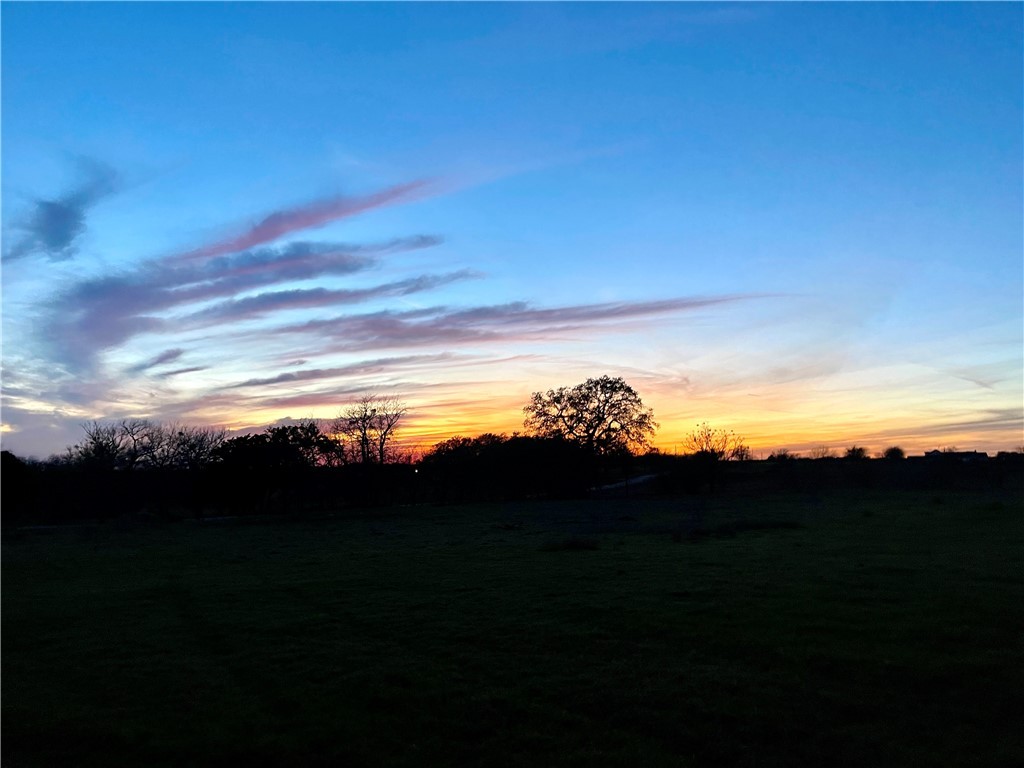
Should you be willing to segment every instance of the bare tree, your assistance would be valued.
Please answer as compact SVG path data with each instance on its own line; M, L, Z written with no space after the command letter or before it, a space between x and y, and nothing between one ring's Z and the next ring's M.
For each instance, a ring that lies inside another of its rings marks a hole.
M331 432L348 441L353 459L360 463L387 463L389 456L389 448L395 436L398 423L407 412L407 407L397 397L366 395L342 412L331 424Z
M531 434L548 437L558 436L577 443L596 454L602 454L646 448L657 426L651 409L645 407L636 391L621 378L603 377L589 379L580 385L533 393L529 404L524 407L525 418L524 425Z
M226 431L222 429L182 425L171 425L165 429L170 465L186 469L197 469L213 461L216 449L226 440Z
M81 463L95 468L114 469L124 466L127 453L127 441L119 425L94 421L82 425L85 435L85 440L69 449L73 463Z
M737 436L733 431L712 427L706 422L702 422L684 439L684 445L688 452L717 460L746 460L751 458L751 452L741 437Z
M128 469L142 468L157 464L157 457L166 441L166 433L161 425L142 419L123 419L118 426L124 445L124 466Z
M67 450L66 462L101 468L130 470L149 468L172 468L195 469L213 460L215 450L225 439L226 431L214 428L171 424L164 425L143 419L124 419L117 423L91 422L83 425L85 440Z

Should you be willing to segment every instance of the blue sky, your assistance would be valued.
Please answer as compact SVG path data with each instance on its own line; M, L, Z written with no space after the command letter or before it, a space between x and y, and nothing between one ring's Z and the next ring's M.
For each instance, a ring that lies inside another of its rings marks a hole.
M664 4L6 3L2 4L3 443L16 453L46 455L77 439L86 419L134 416L245 428L289 418L333 416L361 392L398 393L412 406L406 438L424 445L451 434L518 428L529 393L607 373L625 377L655 409L661 447L673 447L699 420L734 429L758 449L848 445L1011 449L1024 443L1024 291L1022 9L1021 4Z

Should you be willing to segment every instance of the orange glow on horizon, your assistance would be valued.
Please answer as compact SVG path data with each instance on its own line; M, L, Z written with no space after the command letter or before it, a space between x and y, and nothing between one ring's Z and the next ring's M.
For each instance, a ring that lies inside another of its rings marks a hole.
M869 455L881 454L889 446L899 446L910 456L930 450L953 447L963 450L978 450L990 453L1019 450L1024 440L1002 430L985 430L917 424L894 417L869 420L836 418L831 421L788 414L783 416L746 412L739 418L688 416L658 419L660 426L652 441L652 447L669 454L685 454L686 438L699 422L706 421L712 426L734 431L752 451L755 458L766 458L773 451L783 449L805 456L815 450L827 449L838 455L853 445L867 448ZM396 434L396 443L415 454L422 454L441 441L457 436L474 437L487 433L511 435L524 432L521 404L512 397L490 400L411 404ZM328 420L337 416L340 409L334 406L328 409L315 409L304 415L267 411L217 421L232 431L258 429L286 418L314 418Z

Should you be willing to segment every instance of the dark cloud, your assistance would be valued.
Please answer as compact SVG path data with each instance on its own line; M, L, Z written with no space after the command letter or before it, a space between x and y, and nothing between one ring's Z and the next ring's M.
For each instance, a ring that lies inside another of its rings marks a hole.
M179 359L184 353L183 349L177 348L167 350L146 361L144 361L127 369L128 373L138 373Z
M191 367L183 368L163 372L158 374L159 378L168 378L184 374L206 370L208 369L208 366L195 366Z
M54 262L72 258L77 252L76 240L86 231L86 216L90 208L101 200L117 191L119 184L119 177L111 168L94 160L81 158L77 160L82 180L73 188L56 199L37 199L21 224L15 226L25 234L2 256L6 262L36 255L44 255Z

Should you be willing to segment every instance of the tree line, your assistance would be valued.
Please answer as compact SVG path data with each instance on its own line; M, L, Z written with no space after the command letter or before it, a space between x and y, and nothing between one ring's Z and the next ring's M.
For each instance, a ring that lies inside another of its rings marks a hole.
M396 439L400 423L409 410L398 396L365 395L330 420L305 419L290 425L271 426L259 433L231 436L223 429L174 424L163 424L143 419L125 419L118 422L93 422L83 425L84 439L46 463L102 469L195 469L215 462L253 466L293 466L334 467L355 464L384 464L413 459L399 448ZM524 408L523 433L513 433L513 438L531 437L566 441L590 456L609 458L658 452L650 444L658 426L652 410L644 405L638 393L620 377L601 376L573 386L534 392ZM740 435L702 422L682 439L683 453L705 462L752 460L752 451ZM433 462L451 453L453 442L473 441L492 450L498 435L486 434L475 438L455 437L433 446L424 457ZM866 447L850 446L843 457L856 460L869 458ZM767 457L774 462L795 459L800 455L781 448ZM811 450L809 458L837 458L835 451L822 447ZM904 459L904 450L893 445L878 456L890 459Z
M333 419L325 422L309 419L289 425L272 426L259 433L230 436L227 431L219 428L160 423L144 419L125 419L115 422L94 421L83 425L84 435L82 441L67 448L64 453L50 458L46 463L95 470L194 470L214 464L247 466L253 469L271 467L334 467L352 464L386 464L402 457L395 447L396 428L408 409L397 397L364 396Z
M890 461L871 462L864 447L851 446L840 461L796 461L797 455L785 450L775 451L766 462L755 462L743 438L731 431L699 423L683 441L684 456L661 454L650 445L658 424L635 390L620 377L601 376L573 386L533 393L523 409L523 432L451 437L436 444L415 461L400 449L397 438L408 407L396 396L365 395L330 420L307 420L269 427L258 433L233 436L222 429L130 419L84 424L84 438L60 455L34 465L2 452L4 525L31 521L55 522L146 514L164 517L298 513L382 505L571 497L632 491L631 478L646 477L645 493L697 493L735 486L801 490L852 483L924 487L998 481L1005 469L1021 465L1004 458L987 469L967 460L974 454L942 453L943 461L903 462L904 452L894 445L883 454ZM839 459L831 450L821 449L811 459Z

